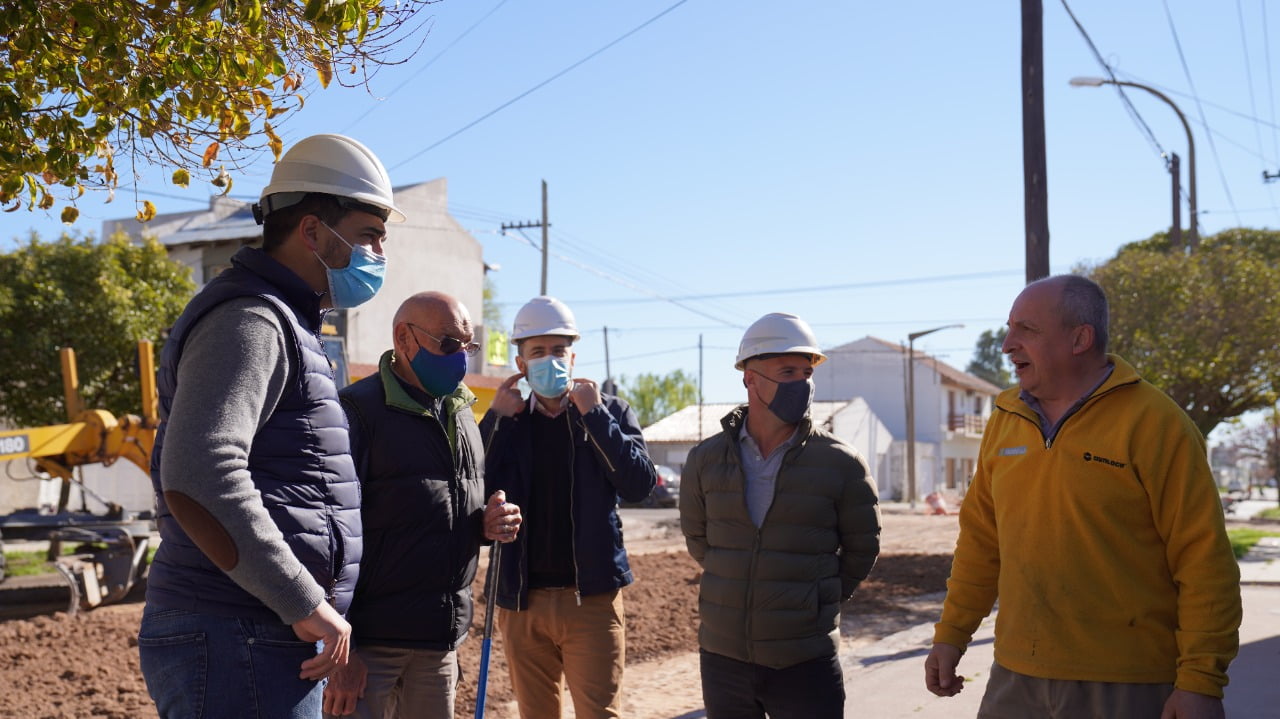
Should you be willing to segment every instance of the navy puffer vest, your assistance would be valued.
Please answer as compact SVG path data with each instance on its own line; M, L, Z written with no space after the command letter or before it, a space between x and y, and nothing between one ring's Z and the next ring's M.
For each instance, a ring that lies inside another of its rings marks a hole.
M232 259L232 267L219 275L192 299L172 329L163 350L157 379L161 421L151 458L151 475L157 503L157 522L162 540L148 579L147 600L149 605L219 615L279 621L273 612L234 582L199 550L168 511L161 485L160 460L168 416L176 388L178 364L188 332L208 311L228 300L252 296L267 300L279 314L293 356L300 358L301 371L293 374L276 410L253 439L248 460L249 471L266 508L296 556L325 591L327 597L339 612L346 612L357 580L361 550L360 492L351 456L345 416L339 405L330 367L317 336L321 315L317 297L301 279L261 250L243 247Z
M471 591L482 539L484 484L479 430L470 407L475 398L463 385L442 401L452 410L458 448L452 452L445 427L402 388L384 359L384 369L345 388L339 397L351 420L354 452L362 479L364 562L349 615L355 644L452 651L466 636L474 612Z

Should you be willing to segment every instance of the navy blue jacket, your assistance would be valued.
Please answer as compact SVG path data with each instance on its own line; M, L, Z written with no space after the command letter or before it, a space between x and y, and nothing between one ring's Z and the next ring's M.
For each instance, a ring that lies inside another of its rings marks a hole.
M360 491L349 449L347 426L327 359L318 338L322 315L318 296L300 278L261 250L244 247L232 257L232 267L220 274L192 299L170 332L163 350L157 379L161 421L151 456L151 476L157 504L157 522L162 541L148 576L147 601L151 606L220 615L279 621L277 615L232 580L201 552L167 509L161 482L161 457L168 417L176 390L178 365L189 330L208 312L225 301L243 297L258 297L270 303L282 321L289 356L299 359L275 411L253 439L248 460L249 471L265 507L287 543L339 612L345 612L356 584L361 553Z
M617 512L618 497L637 502L648 496L656 483L656 474L641 433L637 417L624 400L604 394L603 403L582 414L572 402L558 418L572 437L571 519L573 543L564 550L573 554L577 590L581 596L608 592L630 584L633 579L623 542L622 524ZM532 466L538 461L532 438L529 409L507 419L489 411L479 426L485 442L486 496L503 489L508 501L523 506L532 492ZM528 549L522 532L513 543L503 547L496 603L505 609L522 610L528 607Z
M465 638L472 616L471 583L475 576L483 529L484 485L480 436L471 407L476 398L463 384L442 400L447 424L443 424L404 388L392 371L389 351L380 361L380 371L343 389L339 396L351 424L352 452L361 482L364 553L360 576L349 613L355 647L374 645L451 651Z

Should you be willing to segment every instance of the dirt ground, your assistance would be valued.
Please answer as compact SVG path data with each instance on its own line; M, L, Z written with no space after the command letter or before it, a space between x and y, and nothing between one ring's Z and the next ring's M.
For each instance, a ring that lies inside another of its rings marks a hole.
M135 639L142 603L123 603L72 616L61 614L0 623L0 717L28 719L64 719L90 717L113 719L153 719L156 715L139 671ZM628 544L637 581L624 591L627 619L627 661L624 716L635 719L672 719L701 707L696 651L698 568L684 550L675 531ZM871 641L936 617L955 541L956 517L885 513L881 557L872 574L843 608L842 633L846 648ZM499 634L494 633L485 716L497 719L512 719L516 716ZM473 717L484 611L478 608L472 637L459 649L463 676L456 716ZM573 714L566 695L566 717Z

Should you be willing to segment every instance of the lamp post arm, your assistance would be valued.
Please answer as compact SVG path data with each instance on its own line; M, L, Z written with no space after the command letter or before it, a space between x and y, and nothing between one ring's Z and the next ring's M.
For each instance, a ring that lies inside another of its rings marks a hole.
M1199 241L1198 230L1197 197L1196 184L1196 158L1192 130L1185 116L1178 106L1165 94L1149 86L1132 82L1116 80L1104 80L1105 84L1133 87L1149 92L1163 101L1172 108L1181 122L1187 135L1189 170L1189 221L1188 243L1192 251L1196 250Z

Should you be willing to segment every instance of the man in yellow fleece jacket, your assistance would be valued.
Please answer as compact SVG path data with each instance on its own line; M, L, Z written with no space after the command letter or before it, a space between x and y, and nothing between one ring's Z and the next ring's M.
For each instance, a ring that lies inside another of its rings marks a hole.
M1223 716L1222 696L1227 667L1237 651L1241 608L1238 568L1227 539L1220 502L1200 432L1171 398L1144 380L1120 357L1107 353L1108 309L1103 289L1085 277L1050 276L1027 286L1012 306L1003 350L1014 364L1020 387L1003 391L984 434L978 470L960 511L960 532L942 614L925 667L927 689L940 696L953 696L964 687L955 667L974 632L999 597L994 663L978 717L1108 717L1178 719Z

